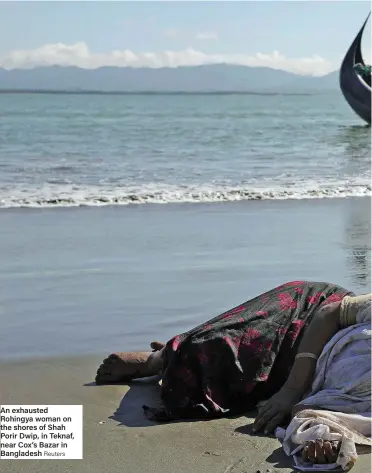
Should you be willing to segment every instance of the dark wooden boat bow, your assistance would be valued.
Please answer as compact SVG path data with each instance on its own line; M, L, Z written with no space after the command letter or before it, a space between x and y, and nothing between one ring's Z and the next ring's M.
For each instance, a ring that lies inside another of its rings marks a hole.
M346 54L342 63L340 71L340 84L341 90L346 100L350 106L359 117L369 124L371 124L371 75L361 77L354 68L357 63L364 65L361 49L361 44L364 30L370 16L369 14Z

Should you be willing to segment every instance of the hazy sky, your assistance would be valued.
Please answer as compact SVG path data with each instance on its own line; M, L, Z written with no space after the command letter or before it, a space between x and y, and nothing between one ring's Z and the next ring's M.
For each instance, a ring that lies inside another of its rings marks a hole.
M97 67L102 65L161 66L187 65L220 62L270 66L310 74L322 74L338 68L341 59L370 10L370 2L348 1L319 1L195 2L158 2L154 1L118 2L101 1L97 2L79 1L61 2L23 2L0 2L0 66L8 68L49 64L76 65L83 67ZM370 58L370 25L367 26L364 42L364 53L368 62Z

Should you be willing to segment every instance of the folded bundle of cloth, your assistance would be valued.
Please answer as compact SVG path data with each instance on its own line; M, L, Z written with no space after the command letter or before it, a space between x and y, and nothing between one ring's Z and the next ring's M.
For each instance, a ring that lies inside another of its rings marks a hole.
M287 429L279 428L275 431L276 436L282 443L283 449L288 456L293 456L294 466L301 471L331 470L335 471L347 471L353 466L358 457L356 450L356 445L363 445L372 446L372 441L369 437L371 430L372 420L369 412L363 415L338 413L328 411L312 410L310 409L299 412L293 419ZM331 464L310 464L303 461L301 457L301 452L306 442L321 438L325 440L342 442L336 462Z

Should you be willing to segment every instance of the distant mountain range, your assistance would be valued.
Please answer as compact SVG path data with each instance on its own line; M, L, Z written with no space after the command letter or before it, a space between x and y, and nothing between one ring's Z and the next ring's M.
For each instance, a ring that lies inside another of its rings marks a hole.
M300 76L289 72L263 67L251 67L222 64L173 68L134 68L102 67L94 70L75 67L50 66L31 69L19 69L7 70L0 68L0 91L52 91L81 92L94 91L106 93L113 92L207 92L236 92L269 93L281 92L292 93L327 92L339 90L337 71L321 77Z

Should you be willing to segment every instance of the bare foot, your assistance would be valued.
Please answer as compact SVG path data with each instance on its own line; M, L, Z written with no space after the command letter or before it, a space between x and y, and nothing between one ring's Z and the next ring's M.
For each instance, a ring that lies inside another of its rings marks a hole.
M108 358L106 358L98 369L95 380L97 384L107 384L123 382L127 382L133 379L141 377L151 376L155 374L148 359L154 354L150 352L121 352L111 354Z
M153 350L154 351L158 351L162 350L165 346L167 344L163 343L165 342L153 341L150 345Z
M323 441L323 439L318 439L315 441L311 441L307 442L302 452L302 460L314 464L322 464L335 463L337 459L339 452L341 443L336 441Z

